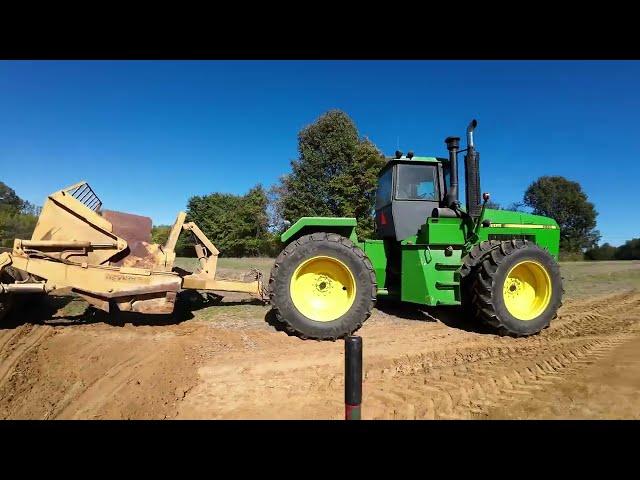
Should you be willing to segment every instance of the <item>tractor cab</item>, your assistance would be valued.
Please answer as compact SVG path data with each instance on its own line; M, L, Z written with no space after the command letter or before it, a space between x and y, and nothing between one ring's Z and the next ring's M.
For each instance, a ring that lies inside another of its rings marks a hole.
M427 218L432 215L433 209L444 206L449 173L449 159L432 157L415 157L410 153L405 157L398 151L395 158L390 159L380 172L375 207L376 230L379 238L391 238L401 241L416 234Z
M465 166L466 208L463 213L458 198L458 169L459 137L447 137L445 141L450 158L428 157L415 157L411 151L405 157L400 151L396 151L395 158L388 159L387 164L380 170L375 209L376 231L378 238L401 241L417 234L423 224L432 216L459 217L464 214L477 219L480 214L481 206L479 167L479 154L474 147L473 134L478 122L474 119L467 128L467 146L464 161Z

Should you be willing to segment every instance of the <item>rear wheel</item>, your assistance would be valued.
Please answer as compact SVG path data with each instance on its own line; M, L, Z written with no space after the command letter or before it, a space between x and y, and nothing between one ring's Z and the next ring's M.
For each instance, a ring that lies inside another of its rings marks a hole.
M324 339L337 339L357 331L371 314L375 302L377 289L373 267L363 251L346 238L334 233L319 232L301 237L287 246L276 259L269 282L271 304L278 320L286 326L287 330L303 338Z
M525 336L535 334L546 328L554 317L561 303L562 291L562 281L558 265L548 252L529 242L521 240L503 241L483 257L475 276L472 292L472 302L477 316L488 325L498 329L499 333L514 336Z

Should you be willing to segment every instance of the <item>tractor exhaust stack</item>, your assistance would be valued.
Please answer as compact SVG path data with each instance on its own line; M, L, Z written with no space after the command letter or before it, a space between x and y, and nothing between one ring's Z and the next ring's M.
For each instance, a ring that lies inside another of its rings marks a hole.
M477 122L474 118L468 126L466 131L467 137L467 144L468 148L472 148L474 147L473 136L473 132L477 126Z
M475 149L473 138L474 131L477 126L477 122L474 118L468 126L466 131L467 137L467 152L465 156L465 165L466 211L473 217L478 217L482 208L481 203L480 178L479 173L479 154Z
M460 137L447 137L445 140L449 153L450 169L451 170L450 177L450 186L446 200L446 206L455 209L458 203L458 176L457 159Z

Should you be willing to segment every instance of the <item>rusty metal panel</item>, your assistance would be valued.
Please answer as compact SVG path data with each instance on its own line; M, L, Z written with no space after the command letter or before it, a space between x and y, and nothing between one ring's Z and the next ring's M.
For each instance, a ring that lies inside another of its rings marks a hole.
M151 218L143 216L128 213L109 210L102 210L102 216L111 223L113 229L113 233L127 241L129 249L111 260L111 265L144 268L153 268L157 263L157 246L151 244L151 236L152 222Z
M142 242L151 243L151 236L152 222L151 218L133 214L108 210L102 210L102 217L111 223L114 234L126 240L130 246L132 242Z

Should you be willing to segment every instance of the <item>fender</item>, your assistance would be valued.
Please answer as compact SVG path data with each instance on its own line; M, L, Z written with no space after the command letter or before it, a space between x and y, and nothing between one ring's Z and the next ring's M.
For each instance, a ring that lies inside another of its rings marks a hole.
M358 243L356 232L357 222L355 218L341 217L302 217L285 231L280 238L283 243L287 244L303 235L319 231L337 233L349 239L355 243Z

